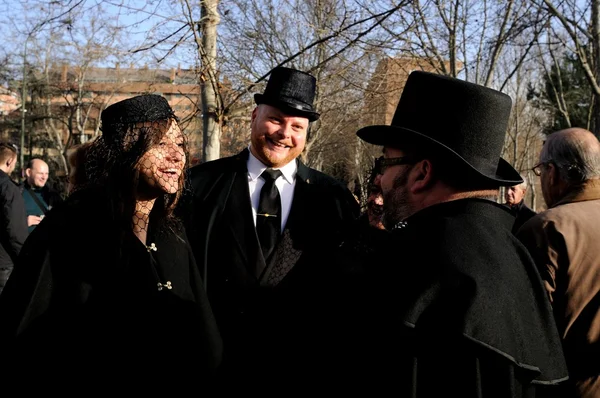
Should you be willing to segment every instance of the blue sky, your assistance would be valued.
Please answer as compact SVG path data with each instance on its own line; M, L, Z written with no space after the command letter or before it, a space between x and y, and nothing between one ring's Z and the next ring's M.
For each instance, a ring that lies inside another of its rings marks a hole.
M145 47L150 43L174 31L185 23L177 2L147 0L137 0L111 1L85 0L72 12L55 19L81 0L44 1L34 0L0 0L0 34L5 38L0 55L8 54L19 55L11 59L11 63L16 64L21 62L25 40L32 31L44 21L52 19L51 23L44 24L32 34L28 43L28 54L34 54L50 46L46 41L52 31L60 36L64 44L55 56L68 58L82 52L81 48L92 38L95 44L111 45L121 51L125 62L141 65L153 63L164 55L171 44L133 55L127 53L139 46ZM167 67L178 66L189 67L194 65L193 53L188 50L180 50L166 58L162 63ZM114 65L114 58L109 57L101 64ZM75 43L81 47L76 48ZM70 43L70 48L65 48Z

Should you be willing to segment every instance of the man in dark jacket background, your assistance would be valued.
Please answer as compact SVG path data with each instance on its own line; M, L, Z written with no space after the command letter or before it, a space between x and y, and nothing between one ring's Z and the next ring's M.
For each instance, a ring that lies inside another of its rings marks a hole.
M516 234L516 233L523 224L532 217L536 215L536 212L530 208L525 203L525 198L527 190L528 182L525 176L521 175L523 182L519 184L510 187L506 187L505 196L506 205L510 208L515 217L515 221L513 225L512 232Z
M2 214L0 219L0 293L1 293L7 281L16 261L18 255L27 236L27 229L25 207L18 185L11 179L10 174L14 171L17 161L17 151L15 147L8 143L2 142L0 145L0 198L2 209Z
M33 158L28 163L25 172L26 179L21 187L26 209L28 230L29 234L40 223L46 213L54 206L62 201L61 195L48 185L49 171L48 163L38 158Z

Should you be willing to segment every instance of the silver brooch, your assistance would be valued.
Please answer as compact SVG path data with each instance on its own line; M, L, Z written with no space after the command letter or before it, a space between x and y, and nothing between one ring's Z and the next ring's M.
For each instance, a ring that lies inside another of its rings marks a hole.
M168 281L164 284L163 284L159 282L157 284L158 291L162 291L164 287L165 288L170 290L172 289L172 285L170 281Z
M398 230L407 227L408 223L404 221L401 221L399 222L393 226L392 231Z

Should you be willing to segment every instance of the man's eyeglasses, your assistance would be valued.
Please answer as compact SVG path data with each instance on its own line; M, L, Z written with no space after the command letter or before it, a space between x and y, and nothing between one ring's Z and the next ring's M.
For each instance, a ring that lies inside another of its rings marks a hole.
M392 158L385 158L382 156L375 160L375 169L378 170L379 174L383 174L387 168L392 166L406 164L413 164L415 160L411 157L407 156Z
M542 170L542 166L545 166L552 162L541 162L537 164L531 169L533 173L537 176L541 176Z

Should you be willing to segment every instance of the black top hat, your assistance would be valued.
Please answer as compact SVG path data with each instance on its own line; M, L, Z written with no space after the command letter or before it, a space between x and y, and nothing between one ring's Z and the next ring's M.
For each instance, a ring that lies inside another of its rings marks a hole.
M507 95L486 87L450 77L415 70L409 76L390 126L380 125L364 127L356 133L364 141L377 145L401 147L409 142L429 145L443 151L449 158L467 166L466 171L470 173L464 178L473 178L495 183L499 186L511 186L522 182L520 175L510 164L500 157L504 142L512 104L511 98Z
M255 94L254 98L257 105L264 104L274 106L292 115L307 117L311 122L317 120L321 115L314 110L313 104L316 88L316 78L309 74L298 70L284 67L278 67L272 70L267 85L263 94Z
M102 129L103 135L110 135L119 130L124 126L130 125L140 122L152 122L160 120L166 120L171 118L175 118L174 112L165 98L159 95L151 94L144 94L121 101L111 105L102 111L101 118Z

